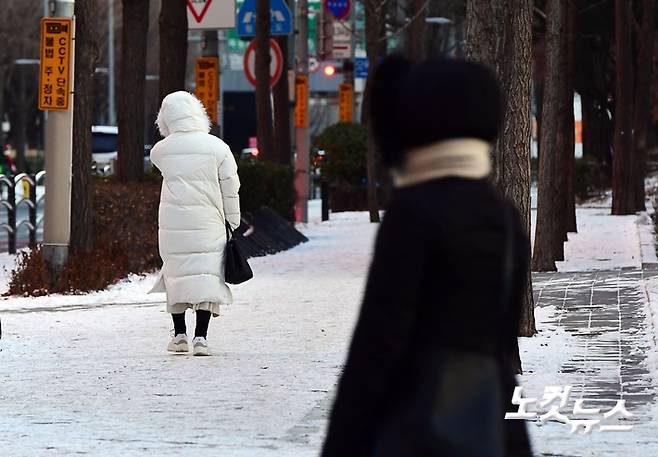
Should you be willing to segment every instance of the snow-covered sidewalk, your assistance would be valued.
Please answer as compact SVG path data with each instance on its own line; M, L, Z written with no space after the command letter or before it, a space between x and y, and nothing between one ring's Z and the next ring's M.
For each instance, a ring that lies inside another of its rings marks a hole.
M311 225L304 231L311 241L288 252L251 261L256 279L234 289L236 304L222 309L223 316L211 322L209 338L215 357L200 359L189 356L173 356L164 352L172 326L162 304L130 304L102 305L114 299L120 303L136 303L152 281L151 277L91 296L9 299L0 303L4 335L0 342L0 448L2 455L71 455L78 452L94 455L138 455L309 456L318 453L327 410L358 307L376 226L368 223L367 213L335 215L331 222ZM192 315L187 324L193 329Z
M557 262L559 273L532 274L538 333L534 338L520 338L521 355L525 372L520 380L525 389L524 396L543 399L545 386L573 386L570 399L562 411L571 418L575 400L584 399L586 408L601 408L601 414L591 417L596 419L614 407L617 400L625 400L627 409L635 416L629 420L618 420L617 425L634 425L630 432L605 432L595 431L588 435L570 433L571 427L554 420L544 423L537 421L528 423L537 455L575 456L635 456L658 455L658 407L656 401L658 390L658 371L656 341L656 325L653 321L658 301L658 283L653 223L646 213L635 216L610 216L610 208L603 205L578 208L577 214L579 234L569 234L569 240L565 245L565 262ZM653 284L657 294L646 293ZM539 408L541 414L548 410Z
M215 357L172 356L164 351L172 326L161 297L145 294L155 277L134 278L100 293L69 297L13 298L0 300L3 334L0 344L0 452L14 456L75 454L137 456L149 455L246 456L314 456L318 453L332 397L358 309L377 225L369 224L367 213L342 213L325 223L314 222L302 228L310 241L290 251L251 261L256 279L234 289L236 304L222 309L223 316L211 322L209 338ZM537 455L658 455L658 431L653 423L657 374L650 302L644 288L658 292L658 280L646 278L641 267L652 250L643 249L642 220L634 216L610 217L606 208L581 208L578 212L580 233L571 237L559 273L534 277L539 335L520 340L525 373L521 380L533 395L548 384L561 385L571 383L592 394L610 394L621 385L628 393L646 391L630 408L640 420L633 432L591 436L570 435L567 427L553 423L530 426ZM600 387L638 363L638 372L628 372L605 392ZM596 342L609 343L602 353ZM188 316L188 327L193 329L193 316Z

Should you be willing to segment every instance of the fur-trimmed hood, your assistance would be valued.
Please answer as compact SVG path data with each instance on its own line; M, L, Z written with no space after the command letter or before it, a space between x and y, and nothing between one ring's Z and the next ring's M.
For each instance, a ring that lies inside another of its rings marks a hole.
M170 94L164 98L159 112L157 118L156 123L162 136L166 137L173 133L199 131L206 133L210 133L210 121L203 105L195 96L185 91L178 91Z

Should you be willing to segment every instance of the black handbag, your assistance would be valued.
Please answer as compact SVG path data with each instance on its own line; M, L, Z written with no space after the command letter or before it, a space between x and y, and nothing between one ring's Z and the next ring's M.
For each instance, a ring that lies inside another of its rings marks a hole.
M241 251L239 246L233 236L233 232L227 220L225 223L227 240L225 250L225 282L229 284L239 284L247 281L253 277L253 272L247 261L247 259Z
M502 356L494 356L481 353L453 350L430 350L422 358L417 384L390 410L376 436L372 455L379 457L408 456L481 457L501 457L505 455L504 390L502 379L506 378L505 363ZM511 214L506 214L505 247L503 270L503 288L500 299L503 309L509 309L508 303L511 298L511 286L513 275L513 241ZM501 353L503 349L500 344L496 352Z

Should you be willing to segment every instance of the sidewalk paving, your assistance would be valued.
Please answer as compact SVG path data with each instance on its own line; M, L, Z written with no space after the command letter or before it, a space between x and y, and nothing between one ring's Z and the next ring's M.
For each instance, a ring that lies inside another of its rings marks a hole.
M534 345L534 354L524 354L526 373L521 377L526 396L542 398L544 387L573 385L570 400L563 411L572 412L575 399L585 399L585 407L601 408L602 412L609 411L620 398L626 400L626 409L635 416L628 421L619 421L620 425L633 425L633 430L626 432L594 432L590 435L570 434L570 427L556 422L550 422L543 425L538 421L528 423L537 455L554 456L636 456L658 455L658 428L656 424L656 399L658 388L651 359L655 352L655 330L651 324L644 281L658 276L656 272L648 272L636 269L620 269L613 271L575 272L533 275L535 302L543 318L540 324L539 349ZM552 370L547 370L542 352L552 352L559 362ZM526 339L521 339L521 347L525 348Z
M209 340L215 356L206 359L164 353L172 323L158 297L144 295L154 276L123 284L105 292L75 297L18 298L0 301L4 335L0 343L0 454L18 456L39 455L204 456L317 456L333 394L357 312L376 228L363 212L333 215L329 223L311 224L303 230L311 241L283 254L252 260L256 279L234 288L236 304L222 309L223 317L211 322ZM538 335L520 340L525 373L520 379L529 396L540 397L546 385L574 385L572 397L595 401L625 398L635 427L631 432L570 436L569 427L558 423L528 423L537 456L658 455L657 361L652 309L646 283L658 279L658 271L646 268L646 225L638 224L635 216L609 217L605 209L579 208L580 234L570 237L560 272L533 275ZM188 316L188 328L193 328L193 316Z

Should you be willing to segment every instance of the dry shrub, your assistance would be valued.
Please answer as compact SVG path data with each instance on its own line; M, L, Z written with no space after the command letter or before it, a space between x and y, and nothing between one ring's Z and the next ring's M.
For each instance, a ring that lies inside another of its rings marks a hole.
M50 293L79 293L103 289L131 274L140 274L151 271L162 266L158 253L157 222L160 187L158 180L139 183L123 183L113 180L99 180L94 183L94 249L90 252L71 255L67 264L57 282L49 286L44 280L43 258L41 248L21 254L16 268L12 273L10 281L8 295L40 296Z

